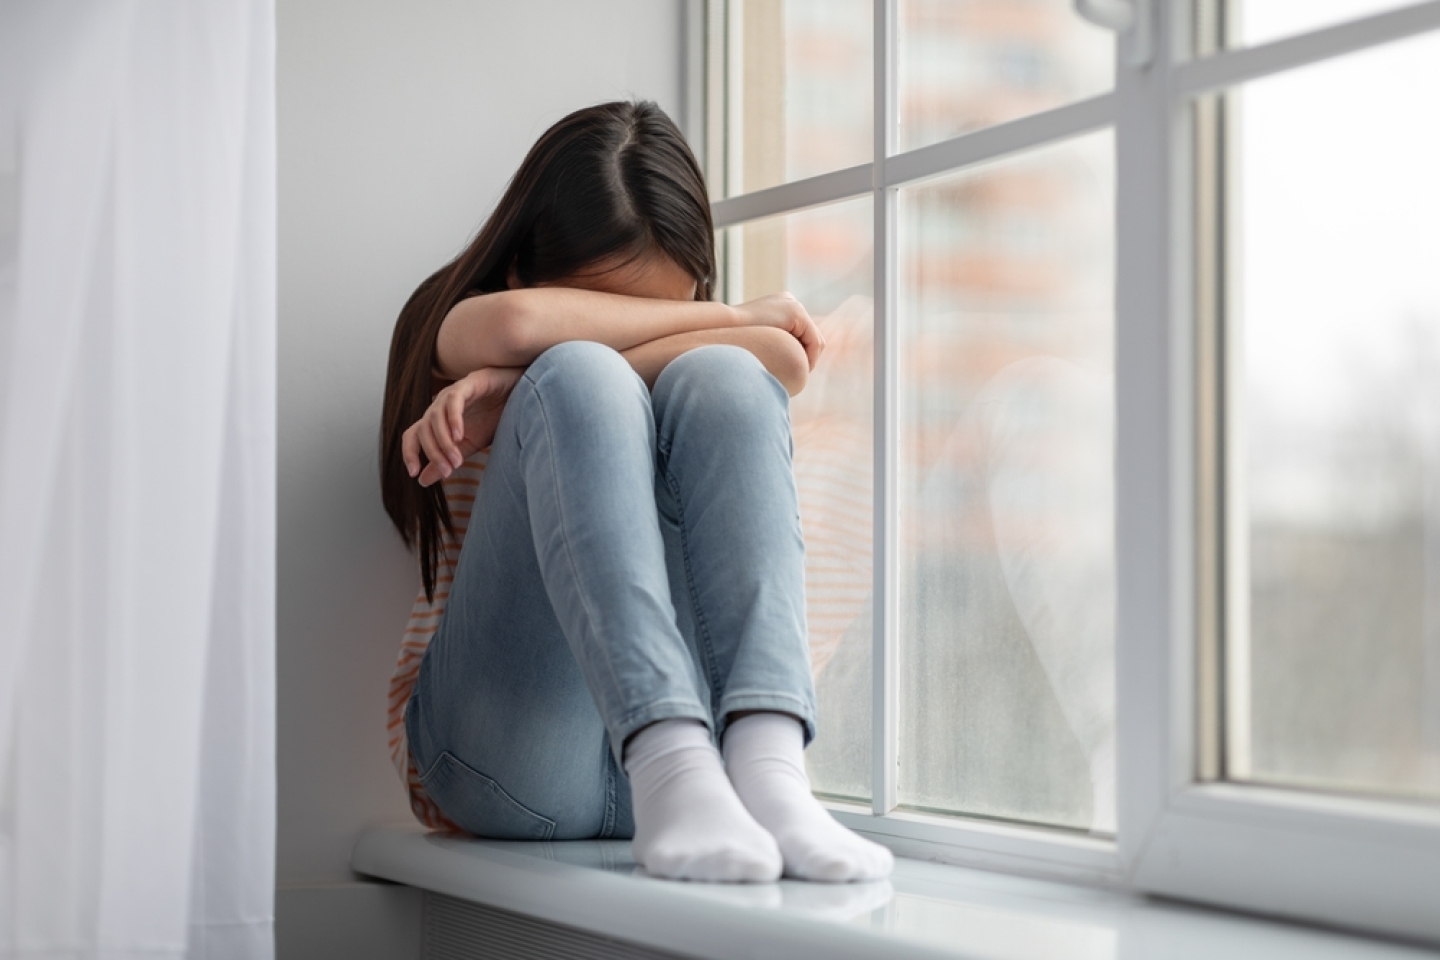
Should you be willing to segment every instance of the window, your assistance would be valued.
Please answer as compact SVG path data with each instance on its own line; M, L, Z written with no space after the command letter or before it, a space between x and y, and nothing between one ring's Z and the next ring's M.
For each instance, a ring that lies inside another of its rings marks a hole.
M1224 237L1236 277L1225 324L1234 347L1219 375L1236 417L1226 436L1230 459L1225 524L1228 602L1236 609L1224 627L1225 701L1222 775L1227 779L1356 794L1440 800L1440 511L1440 248L1432 217L1440 211L1440 135L1408 118L1425 115L1440 84L1440 33L1432 33L1244 84L1222 95L1236 142L1225 157L1232 191ZM1335 115L1345 116L1346 136L1335 137Z
M1078 0L985 0L712 0L695 4L693 103L707 106L692 133L707 160L729 300L789 288L812 307L833 347L794 414L823 735L809 753L815 786L843 821L918 856L1140 889L1410 936L1440 938L1440 465L1439 137L1429 119L1440 71L1440 1Z
M900 188L896 199L898 391L898 725L896 798L900 808L1114 833L1114 693L1113 414L1113 136L1104 129ZM942 229L960 242L933 242Z

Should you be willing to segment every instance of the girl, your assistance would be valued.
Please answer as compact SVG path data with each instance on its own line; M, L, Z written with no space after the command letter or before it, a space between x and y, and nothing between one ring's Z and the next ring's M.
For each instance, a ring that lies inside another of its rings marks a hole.
M782 875L833 882L888 875L891 854L837 824L811 795L802 752L816 731L804 612L803 551L792 468L787 395L799 393L825 344L803 306L784 294L733 307L710 301L716 265L707 194L698 165L675 126L653 103L611 103L577 111L541 136L472 245L420 285L400 313L390 352L381 435L382 494L388 514L419 558L424 585L406 631L390 694L392 751L421 822L496 839L632 837L635 859L653 875L699 880L768 881Z

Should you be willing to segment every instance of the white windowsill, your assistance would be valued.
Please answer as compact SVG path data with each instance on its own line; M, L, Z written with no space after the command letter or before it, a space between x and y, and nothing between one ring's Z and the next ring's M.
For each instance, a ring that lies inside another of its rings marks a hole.
M1021 960L1255 956L1275 960L1351 960L1435 956L1427 951L1347 935L1094 889L901 858L890 882L831 885L787 881L762 885L695 884L657 880L638 874L626 842L515 843L448 839L409 826L373 828L356 843L351 866L360 873L666 951L708 958L892 958L976 957Z

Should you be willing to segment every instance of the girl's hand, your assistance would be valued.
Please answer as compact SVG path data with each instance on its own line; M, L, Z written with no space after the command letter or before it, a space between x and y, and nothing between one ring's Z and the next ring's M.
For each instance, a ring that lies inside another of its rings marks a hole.
M487 367L475 371L439 391L424 415L402 434L402 456L410 477L416 477L422 486L428 486L451 475L468 456L492 443L506 401L523 372L523 368ZM428 461L422 468L421 451Z
M815 322L809 315L804 306L789 293L778 293L753 300L734 308L744 325L770 326L786 331L798 340L806 353L809 369L813 371L826 343Z

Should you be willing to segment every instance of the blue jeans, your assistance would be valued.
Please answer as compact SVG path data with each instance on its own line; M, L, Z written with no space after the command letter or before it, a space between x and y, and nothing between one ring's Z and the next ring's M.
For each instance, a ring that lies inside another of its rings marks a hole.
M544 352L520 379L501 418L441 624L427 649L406 714L408 743L427 792L449 818L475 835L509 839L628 837L633 833L629 786L619 761L626 738L658 719L691 718L706 724L718 739L727 717L738 711L768 710L794 714L813 736L815 709L806 638L803 560L786 393L750 353L734 346L708 346L685 353L666 367L651 393L618 352L593 342L567 342Z

